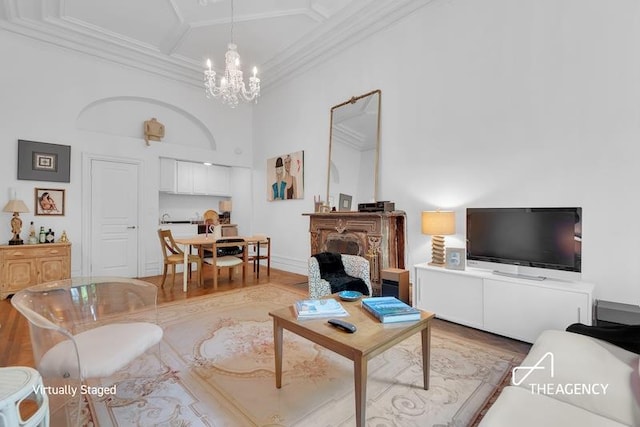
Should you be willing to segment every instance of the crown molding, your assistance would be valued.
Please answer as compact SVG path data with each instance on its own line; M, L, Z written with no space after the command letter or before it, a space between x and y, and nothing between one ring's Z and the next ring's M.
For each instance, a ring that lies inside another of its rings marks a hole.
M295 76L303 73L318 64L325 61L334 55L386 28L401 19L411 14L420 8L436 0L363 0L354 2L347 13L341 14L335 19L330 21L317 31L313 32L289 49L279 54L274 62L268 62L262 66L262 75L264 80L268 82L265 86L265 90L272 88Z
M181 55L164 53L152 46L65 18L61 18L58 8L44 7L38 20L20 16L15 0L4 0L0 6L0 29L27 37L42 42L150 73L197 87L202 87L203 65ZM290 48L279 53L274 60L269 61L262 66L261 78L263 91L268 90L296 75L303 73L326 59L385 28L435 0L356 0L342 13L305 37Z

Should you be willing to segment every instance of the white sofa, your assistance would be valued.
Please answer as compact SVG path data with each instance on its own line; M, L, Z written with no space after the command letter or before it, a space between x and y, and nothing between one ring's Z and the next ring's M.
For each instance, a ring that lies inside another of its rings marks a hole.
M549 330L541 333L520 367L537 367L533 370L519 368L512 378L512 384L504 389L499 397L480 422L479 427L543 426L556 427L576 426L590 427L640 426L640 394L639 355L597 339L569 332Z

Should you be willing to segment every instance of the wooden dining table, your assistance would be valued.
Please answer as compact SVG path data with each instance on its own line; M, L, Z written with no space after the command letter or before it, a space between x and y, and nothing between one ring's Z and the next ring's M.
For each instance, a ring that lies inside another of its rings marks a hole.
M243 283L246 279L246 271L248 267L248 246L254 244L257 246L257 254L259 257L259 243L264 241L264 236L252 236L248 237L238 236L231 236L225 237L219 240L225 240L230 238L237 239L241 239L244 241L224 242L220 242L214 238L212 234L200 234L190 237L174 238L175 242L183 246L184 257L183 278L183 291L187 293L188 271L188 256L191 251L191 247L197 247L200 249L208 247L212 250L212 268L217 269L216 263L217 259L217 249L225 247L243 247ZM214 290L217 289L217 281L218 275L216 270L214 270L213 278L214 284ZM198 274L202 274L201 270ZM203 251L199 250L200 254Z

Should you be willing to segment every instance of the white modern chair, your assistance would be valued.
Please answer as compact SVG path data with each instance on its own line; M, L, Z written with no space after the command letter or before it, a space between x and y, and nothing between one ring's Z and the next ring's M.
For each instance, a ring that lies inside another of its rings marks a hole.
M122 278L74 278L34 286L21 290L13 296L11 303L29 322L31 341L36 367L42 376L45 386L70 386L75 387L86 386L88 379L109 377L157 345L163 336L163 330L157 323L156 297L158 288L150 283L134 279ZM82 395L77 393L49 397L52 426L58 423L80 424Z

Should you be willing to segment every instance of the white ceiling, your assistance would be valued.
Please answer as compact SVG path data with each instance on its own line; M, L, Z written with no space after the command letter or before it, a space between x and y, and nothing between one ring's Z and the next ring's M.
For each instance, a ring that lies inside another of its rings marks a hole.
M217 71L223 64L225 51L230 40L231 20L231 0L3 0L0 4L0 28L51 43L197 85L202 85L202 72L207 58L211 59ZM301 72L334 53L349 46L411 13L432 0L234 0L234 39L242 60L242 68L247 76L255 64L258 68L264 89L295 73Z

